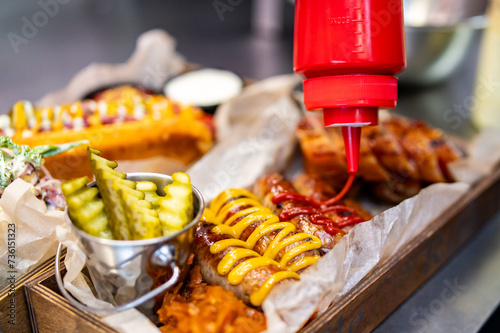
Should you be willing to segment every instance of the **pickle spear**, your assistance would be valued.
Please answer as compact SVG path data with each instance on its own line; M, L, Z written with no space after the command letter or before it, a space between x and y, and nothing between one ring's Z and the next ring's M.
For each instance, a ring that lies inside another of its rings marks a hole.
M136 240L160 237L179 231L193 219L193 193L189 177L186 173L178 172L172 175L173 182L164 188L166 194L163 198L157 194L157 185L150 181L137 181L126 180L126 173L115 170L117 163L106 159L100 156L101 151L88 147L88 155L91 166L96 179L97 187L87 187L88 178L84 177L63 183L63 192L68 203L68 210L71 218L79 228L91 235L119 240Z
M130 240L132 237L127 217L125 213L123 203L118 192L120 190L133 196L138 200L144 199L144 193L135 190L135 183L125 179L127 174L114 170L118 163L107 160L99 156L101 152L95 149L88 147L88 154L91 166L96 179L96 182L104 203L104 208L109 219L111 231L114 239L123 240Z
M163 229L163 234L166 235L180 230L193 219L193 194L189 175L181 172L177 172L172 175L173 181L172 183L166 186L164 190L166 194L165 197L160 198L159 216Z
M143 192L145 195L145 200L151 203L152 204L152 208L156 210L159 208L159 202L160 197L157 193L157 185L154 183L150 181L138 181L136 184L136 189L139 191Z
M89 187L85 185L90 181L87 176L64 182L61 187L68 206L68 212L72 220L78 228L93 236L111 239L112 235L107 216L104 210L104 204L101 198L99 198L99 190L95 187Z
M152 208L152 204L145 200L139 200L133 195L120 190L119 195L123 201L124 211L128 221L132 239L136 240L161 237L163 233L157 211Z

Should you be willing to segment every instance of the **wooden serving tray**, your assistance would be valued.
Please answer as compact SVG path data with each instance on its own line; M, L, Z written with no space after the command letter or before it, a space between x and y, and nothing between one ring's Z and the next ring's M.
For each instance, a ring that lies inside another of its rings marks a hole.
M407 244L395 255L376 266L374 270L345 295L335 302L326 312L314 319L300 331L304 333L319 332L350 332L369 332L375 328L440 268L463 245L497 213L500 206L500 169L478 183L450 209L446 211L433 221L426 230ZM96 316L76 309L64 298L59 293L54 274L54 268L52 265L48 270L31 278L25 287L32 322L33 332L49 333L74 331L77 327L79 332L116 332Z
M5 287L4 289L0 290L0 332L9 333L32 332L27 301L25 295L26 291L25 284L41 275L55 266L53 258L46 261L35 270L22 276L18 279L16 281L14 290L11 290L10 286ZM14 325L10 322L12 319L9 314L10 310L10 304L15 304L15 316Z
M31 319L32 332L63 333L71 332L92 333L103 333L107 332L114 333L120 333L101 320L98 316L78 309L71 305L60 293L55 277L55 268L53 265L50 270L44 272L26 283L26 296L28 303L30 319ZM64 263L62 264L61 273L65 273Z

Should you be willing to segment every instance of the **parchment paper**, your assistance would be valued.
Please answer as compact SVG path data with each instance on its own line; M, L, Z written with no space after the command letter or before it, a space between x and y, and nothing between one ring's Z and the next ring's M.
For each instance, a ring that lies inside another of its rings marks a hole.
M316 312L320 314L327 309L331 302L343 295L354 286L382 260L394 253L404 244L415 236L431 221L460 198L470 187L462 182L452 184L434 184L422 190L420 194L374 217L371 221L358 224L328 253L315 265L302 274L300 281L279 286L273 289L263 306L268 322L268 332L294 332L301 328L308 319Z
M87 305L99 307L111 307L111 304L99 300L94 297L81 272L85 264L85 255L81 249L77 238L70 230L66 223L63 212L54 210L47 210L45 203L37 198L31 190L31 185L18 178L6 188L0 200L0 233L1 237L0 244L0 276L1 288L10 283L7 278L14 274L16 279L54 255L60 239L68 248L66 264L68 271L64 278L66 289ZM129 333L144 332L149 333L160 332L156 326L145 316L137 310L133 309L121 313L106 316L103 320L121 332ZM12 262L8 262L9 249L6 236L13 233L9 230L11 222L15 224L14 267L9 266Z
M300 81L300 77L293 75L283 75L267 79L246 88L240 95L224 104L218 109L215 119L216 126L220 140L215 146L187 171L191 177L192 184L200 190L207 202L211 201L219 192L230 187L251 188L257 179L265 173L283 171L287 166L296 144L294 133L301 115L300 108L291 97L291 91Z
M55 233L56 226L65 223L62 211L48 211L45 203L37 198L31 190L31 186L21 179L17 179L6 188L0 200L0 259L0 290L8 284L7 277L13 275L17 279L54 255L57 244ZM11 228L14 223L16 228Z

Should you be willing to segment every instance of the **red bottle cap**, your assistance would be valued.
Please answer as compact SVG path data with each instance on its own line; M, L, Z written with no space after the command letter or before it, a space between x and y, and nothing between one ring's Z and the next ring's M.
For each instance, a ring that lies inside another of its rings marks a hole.
M397 78L393 76L383 75L340 75L336 76L330 76L318 77L307 79L303 82L304 92L304 102L307 109L348 107L365 106L392 108L396 107L397 97Z
M351 126L378 125L378 107L343 107L339 108L325 108L323 111L324 119L324 123L325 127L332 126Z

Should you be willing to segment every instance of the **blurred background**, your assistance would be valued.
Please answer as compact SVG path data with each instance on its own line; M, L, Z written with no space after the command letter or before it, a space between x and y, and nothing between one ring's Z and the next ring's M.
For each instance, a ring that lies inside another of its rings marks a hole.
M46 93L64 87L77 71L94 62L119 63L126 61L133 51L137 37L143 32L155 28L165 29L177 40L179 52L189 61L206 66L228 69L246 77L259 80L273 75L292 72L293 26L293 1L277 0L192 0L188 1L160 0L141 1L127 0L62 0L16 1L0 0L0 77L0 112L5 113L16 100L24 99L35 101ZM472 93L481 38L481 21L469 23L468 18L484 14L487 0L468 1L452 0L404 0L407 22L408 70L401 76L400 101L396 111L425 118L433 124L469 137L474 131L465 117L453 118L453 104L462 103L464 98ZM429 30L429 25L438 26Z
M97 0L74 0L57 2L59 9L38 32L17 47L13 47L7 35L12 32L22 37L26 19L33 23L33 15L43 9L37 1L16 1L0 0L0 66L1 80L0 95L1 109L5 110L19 99L36 100L47 92L63 87L77 71L93 62L121 63L133 53L137 37L145 31L156 28L164 29L177 40L179 52L183 54L188 61L204 65L229 69L249 78L260 79L277 74L292 72L293 4L282 1L282 33L276 38L260 38L251 32L252 1L233 1L238 4L219 16L211 0L174 1L170 0L135 1ZM53 2L44 0L40 3Z

